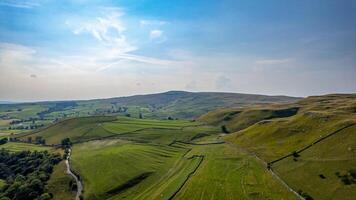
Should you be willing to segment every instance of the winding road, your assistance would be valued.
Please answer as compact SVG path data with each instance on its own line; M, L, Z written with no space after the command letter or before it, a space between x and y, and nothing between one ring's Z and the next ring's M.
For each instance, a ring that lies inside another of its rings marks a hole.
M65 162L67 169L67 174L71 175L75 180L76 181L77 189L77 193L75 199L76 200L81 200L81 198L80 198L82 194L83 189L83 185L82 183L77 176L77 175L74 174L71 169L70 164L71 149L70 148L66 159Z

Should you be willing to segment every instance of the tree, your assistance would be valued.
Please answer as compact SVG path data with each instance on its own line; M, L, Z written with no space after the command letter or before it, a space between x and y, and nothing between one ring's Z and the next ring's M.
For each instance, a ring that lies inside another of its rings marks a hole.
M61 143L62 147L67 148L69 148L72 144L70 140L70 138L66 138L62 140Z
M225 133L230 133L225 125L222 125L221 128L222 132Z
M141 113L139 113L139 118L142 119L143 119L143 114Z
M52 199L51 195L48 193L44 193L37 199L40 200L48 200Z
M8 142L8 139L7 138L3 138L1 139L0 140L0 145L2 145Z

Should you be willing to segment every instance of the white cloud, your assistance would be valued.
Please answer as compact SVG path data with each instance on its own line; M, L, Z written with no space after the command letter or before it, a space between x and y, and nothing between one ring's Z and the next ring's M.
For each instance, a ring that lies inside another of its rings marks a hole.
M168 24L169 23L165 21L155 20L141 20L140 23L141 26L153 26L151 25L156 26L160 26Z
M116 10L110 9L104 9L109 12L102 17L98 17L93 20L83 20L74 24L69 21L65 23L70 26L74 26L73 33L77 35L84 33L89 33L101 43L107 47L112 48L111 52L121 53L125 53L133 51L137 49L137 47L128 42L125 34L126 28L124 24L121 19L124 14L123 12L117 9Z
M151 30L150 33L150 39L152 39L152 40L161 38L163 35L163 31L161 30Z
M69 65L76 66L82 66L91 70L98 71L103 71L112 67L124 67L119 65L119 64L125 63L126 67L131 65L127 62L138 62L156 65L171 65L174 61L160 59L133 54L134 51L139 49L139 47L129 42L125 24L123 18L125 14L121 9L115 8L103 8L105 12L102 16L89 20L68 20L65 22L67 26L71 27L74 34L79 35L86 33L88 33L94 37L97 42L97 46L91 46L90 51L79 56L63 59L61 60L71 60ZM161 42L165 39L163 36L163 31L159 30L153 30L150 36L151 40L155 40L157 42ZM143 21L144 24L155 23L163 24L163 21Z
M0 2L0 6L6 6L20 8L30 9L36 7L40 6L40 3L38 1L30 0L24 0L20 1L16 0L1 0Z

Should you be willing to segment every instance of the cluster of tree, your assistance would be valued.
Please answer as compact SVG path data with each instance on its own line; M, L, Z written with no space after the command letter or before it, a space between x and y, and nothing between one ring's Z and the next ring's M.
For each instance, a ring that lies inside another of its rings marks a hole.
M104 114L117 113L126 113L128 111L128 107L119 107L117 108L112 105L111 109L96 109L93 114L96 115ZM88 114L90 114L89 112Z
M0 139L0 145L2 145L6 143L7 143L8 139L7 138L4 138Z
M44 119L46 115L51 113L54 112L63 111L67 109L73 108L77 106L77 103L73 101L68 101L64 102L60 102L56 103L52 106L47 109L47 110L37 113L40 119Z
M6 180L5 186L0 189L0 199L3 200L11 199L12 200L48 200L52 198L52 195L47 192L46 184L53 170L54 165L58 164L61 160L61 156L58 154L51 154L46 151L40 152L34 151L36 152L24 151L20 152L12 153L4 149L0 149L0 179Z
M33 141L32 137L28 137L27 140L28 143L42 144L42 145L46 144L46 140L44 139L40 136L36 136Z
M10 125L9 130L22 130L26 129L24 130L36 129L44 126L44 124L29 124L31 125L27 125L11 126Z
M222 132L225 133L229 133L231 132L227 129L226 125L222 125L221 128Z
M28 122L32 122L30 123L35 124L35 121L40 119L36 118L33 118L31 117L28 119L20 119L12 120L10 123L10 125L19 124L19 123Z

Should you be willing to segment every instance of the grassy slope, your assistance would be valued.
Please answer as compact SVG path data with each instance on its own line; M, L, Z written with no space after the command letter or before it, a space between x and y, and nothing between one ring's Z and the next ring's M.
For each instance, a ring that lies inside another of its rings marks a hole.
M65 120L64 120L47 128L32 133L19 136L19 139L26 141L31 136L34 142L35 137L40 136L46 140L46 144L59 144L61 140L68 137L71 141L76 142L115 136L119 137L121 136L130 139L140 139L139 135L146 138L149 137L159 139L161 138L164 143L164 137L168 138L173 138L177 136L180 138L187 135L192 136L192 132L196 134L196 131L205 131L203 130L211 131L211 127L202 126L194 131L189 131L189 126L198 126L199 124L195 122L191 122L184 120L160 120L140 119L125 117L83 117ZM167 131L166 135L160 133L157 135L157 130ZM181 129L185 129L182 132ZM180 136L179 133L183 133Z
M186 121L152 120L143 120L128 118L119 118L118 121L105 123L104 127L119 135L122 140L114 139L92 141L73 145L73 152L72 161L74 169L83 177L85 190L84 195L85 199L123 199L167 199L182 187L189 174L197 170L200 175L190 177L194 184L195 191L185 191L181 196L179 191L174 198L185 199L190 195L190 199L196 199L195 193L203 193L208 196L217 196L223 199L234 198L241 195L261 197L268 197L272 199L278 199L282 197L288 199L293 199L293 195L288 192L275 181L261 165L248 156L225 144L216 149L214 145L189 145L180 143L168 145L177 140L197 142L201 143L221 141L218 134L220 129L205 125L199 126L195 123ZM216 190L216 185L225 185L230 192L226 196ZM200 181L207 178L209 182L207 187L198 187ZM146 174L150 175L144 179L132 185L127 184L135 182L136 178ZM145 130L133 131L142 126L147 127ZM271 192L272 187L279 192ZM189 149L193 149L188 154L184 155ZM122 134L130 130L135 132ZM215 179L208 179L213 174ZM201 134L206 137L195 137ZM243 166L241 170L235 166ZM255 170L258 174L252 175ZM240 180L245 180L242 185ZM233 191L238 186L239 190ZM142 143L129 142L138 141Z
M298 111L298 107L291 105L283 105L284 108L278 108L277 105L269 105L268 107L264 106L254 106L256 107L242 109L242 108L219 109L205 114L198 118L198 121L204 122L209 124L220 125L225 125L230 132L235 132L241 130L250 126L260 121L269 119L286 117L293 116Z
M297 190L305 192L315 199L355 199L356 195L356 177L353 176L354 183L346 186L336 174L336 173L340 173L340 175L347 175L352 169L356 175L356 126L352 126L328 138L306 150L300 153L300 157L295 161L290 157L274 164L273 167L287 182ZM318 175L322 175L326 178L324 179ZM353 178L349 175L349 179Z
M310 97L295 104L301 108L296 115L286 118L278 118L266 121L261 121L247 128L227 136L226 139L230 141L238 144L254 152L267 161L271 161L294 151L300 149L318 139L348 125L356 122L356 116L355 112L356 102L356 95L328 95L330 96Z
M77 118L64 120L56 124L50 126L46 128L21 137L19 138L26 141L28 137L32 137L34 142L35 137L40 136L46 140L46 144L60 144L61 140L68 137L73 141L76 141L80 139L87 139L93 137L100 137L112 135L112 134L106 131L102 127L102 123L112 121L116 119L113 117L80 117L82 118Z
M189 173L196 164L195 160L180 159L185 151L177 148L149 145L142 145L124 142L103 140L105 141L96 141L75 145L73 149L73 166L82 176L85 186L85 191L84 195L85 199L102 199L106 198L117 199L127 198L132 199L136 198L141 199L146 199L144 195L154 196L152 190L148 190L152 185L156 185L155 189L155 193L160 190L156 198L161 198L160 193L165 195L161 197L167 198L179 184L182 181L180 176ZM122 187L136 177L146 173L150 175L139 184L129 189L120 191ZM169 185L163 177L169 177L171 182ZM138 193L136 191L147 191ZM176 175L176 179L171 177Z
M356 94L348 95L331 95L310 97L286 106L299 107L298 113L290 117L276 118L271 118L264 112L259 112L262 107L238 110L234 109L228 109L215 111L201 117L200 120L217 125L225 124L236 132L226 135L225 139L247 149L267 161L271 161L299 150L336 131L352 124L356 123ZM314 145L301 153L298 161L294 161L292 156L272 164L272 168L293 188L297 191L302 191L316 199L354 199L356 195L354 192L355 188L356 178L350 172L355 173L355 164L356 150L355 125L341 131ZM347 177L354 184L346 185L340 180L342 176ZM280 109L280 107L273 106L264 108L269 110ZM245 118L245 113L253 113L253 115L248 115ZM324 180L319 175L326 176ZM339 178L335 173L339 173ZM243 126L247 124L250 126Z
M48 191L54 195L53 199L55 200L59 200L74 199L75 197L76 192L71 191L69 187L70 183L72 179L67 173L66 175L66 166L64 160L57 165L55 166L50 178L48 182Z
M13 142L8 142L8 143L1 145L0 144L0 148L3 148L8 150L11 151L45 151L47 150L48 151L52 149L51 147L42 146L38 145L25 143Z
M232 146L225 144L219 144L217 145L207 145L193 146L191 152L186 156L193 155L205 155L204 160L196 173L190 178L186 184L174 199L257 199L294 199L294 196L288 191L276 180L272 176L264 167L253 158L241 152Z

